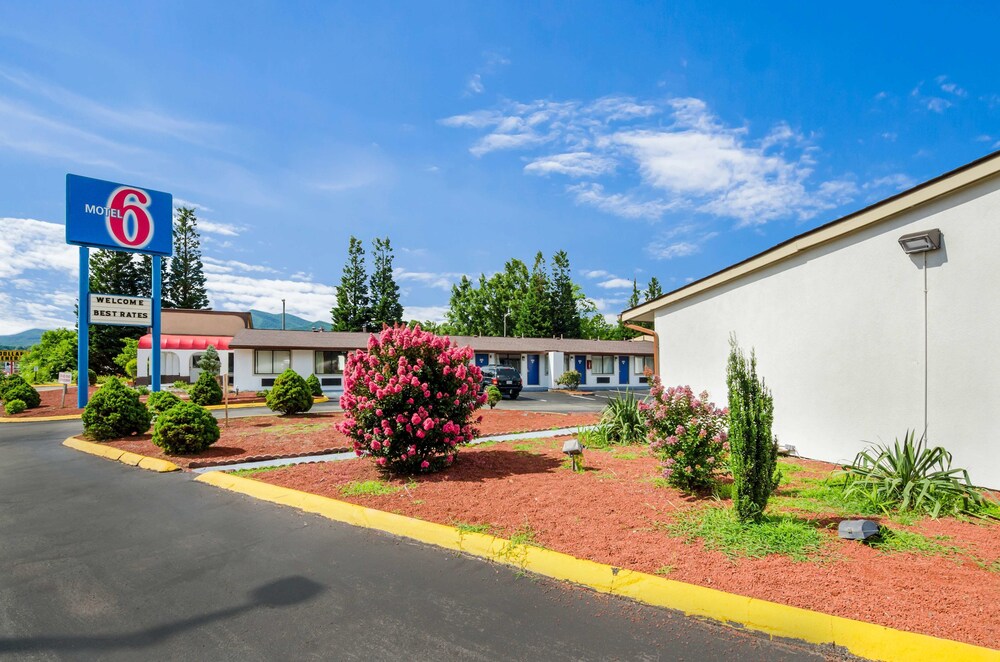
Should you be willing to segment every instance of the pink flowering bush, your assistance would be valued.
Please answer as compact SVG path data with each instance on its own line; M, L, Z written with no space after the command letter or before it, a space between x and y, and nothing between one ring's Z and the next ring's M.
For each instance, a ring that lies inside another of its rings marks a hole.
M650 450L662 462L664 478L672 485L687 491L703 490L711 487L717 471L725 465L729 449L726 426L728 412L709 402L707 391L695 396L690 386L663 387L658 377L649 375L651 385L650 394L653 401L641 403L640 408L647 424Z
M345 388L340 403L346 414L345 420L337 426L340 431L353 439L356 455L373 457L382 470L395 473L413 473L439 470L454 463L460 446L472 440L478 432L471 421L473 414L485 403L485 395L478 394L482 371L469 363L473 357L472 348L455 346L449 339L423 331L418 327L395 326L369 338L367 350L358 350L348 357L345 372Z

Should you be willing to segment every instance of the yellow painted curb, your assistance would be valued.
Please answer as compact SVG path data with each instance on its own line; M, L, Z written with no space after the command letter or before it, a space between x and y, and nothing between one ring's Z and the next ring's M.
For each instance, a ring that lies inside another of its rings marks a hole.
M149 457L111 447L87 441L74 437L69 437L62 444L76 450L144 469L157 472L168 472L177 471L181 469L178 465L162 459Z
M42 417L26 417L22 418L6 417L0 417L0 424L9 423L22 423L54 421L77 420L81 418L81 414L75 414L71 415L48 416Z
M293 507L352 525L378 530L491 560L552 578L585 586L600 592L626 597L645 603L741 626L774 636L797 639L816 644L831 644L843 647L855 655L876 660L1000 662L1000 651L849 619L725 592L598 563L542 548L515 544L507 540L483 534L461 531L453 527L415 519L216 471L199 474L197 481L267 501Z

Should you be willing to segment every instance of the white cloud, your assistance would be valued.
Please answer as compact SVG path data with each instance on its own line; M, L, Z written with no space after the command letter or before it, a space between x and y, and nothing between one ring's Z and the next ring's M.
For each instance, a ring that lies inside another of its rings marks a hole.
M897 173L874 179L864 184L864 189L881 188L890 188L897 191L904 190L913 187L916 183L913 179L907 175L900 173Z
M63 224L30 219L5 217L0 219L0 235L3 239L0 243L0 278L13 278L27 271L49 271L54 270L75 277L78 272L79 254L78 247L66 244L66 230Z
M468 81L466 87L466 91L472 94L481 94L485 89L483 84L481 75L477 73L471 76Z
M250 264L235 260L223 260L208 256L203 256L202 260L203 264L203 268L206 273L232 273L236 271L260 273L278 273L275 269L267 266Z
M581 273L586 277L592 279L608 277L613 275L604 270L586 270Z
M578 177L591 177L612 172L615 166L615 160L585 152L570 152L568 153L556 154L535 159L525 166L524 171L533 174L546 175L555 173Z
M281 310L281 300L285 298L287 311L310 320L326 320L330 318L330 311L336 302L336 288L328 285L290 278L267 278L231 273L210 272L206 269L206 287L214 309L243 311L255 309L273 312Z
M243 227L227 223L217 222L202 218L198 218L197 223L198 229L203 232L225 236L239 236L245 228Z
M575 201L579 204L585 204L624 218L658 220L667 211L675 207L672 204L658 200L636 200L631 195L621 193L609 194L604 194L604 188L601 184L592 183L567 186L567 190L574 195Z
M0 217L0 291L0 334L16 333L31 328L50 328L73 325L73 306L77 298L79 249L65 243L65 228L63 224L32 219Z
M430 321L438 323L445 321L445 316L450 307L446 306L405 306L403 315L406 320Z
M208 207L195 202L190 201L175 196L173 199L173 205L175 209L182 207L188 207L200 212L212 212L213 210Z
M633 281L625 278L614 278L598 283L598 287L605 289L631 289L633 286Z
M937 97L930 97L923 100L924 105L931 111L940 114L953 105L950 101Z
M442 273L409 271L401 267L396 267L393 272L395 280L400 283L411 282L415 282L425 286L442 290L450 293L452 285L459 281L464 274L455 272L440 272Z
M669 242L655 240L647 248L647 252L653 257L657 259L669 259L688 256L700 252L700 245L689 241Z

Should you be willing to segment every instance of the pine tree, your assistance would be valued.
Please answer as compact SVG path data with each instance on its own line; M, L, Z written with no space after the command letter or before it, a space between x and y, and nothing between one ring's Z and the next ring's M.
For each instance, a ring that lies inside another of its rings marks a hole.
M131 253L100 249L91 252L90 263L90 289L91 293L133 296L146 296L149 289L148 281L144 284L140 268L140 262L135 255ZM126 338L137 339L146 333L146 327L131 326L89 325L89 367L101 375L117 374L120 370L114 360L121 351Z
M640 297L640 293L637 286L637 281L634 277L633 282L633 286L631 295L628 301L628 307L629 309L637 307L641 302Z
M205 279L201 257L200 238L197 228L197 220L193 208L181 207L177 211L173 229L174 254L170 261L169 292L168 298L175 307L187 309L208 309L209 301L205 287Z
M212 375L217 376L221 374L221 360L217 351L213 345L208 345L205 352L201 357L198 364L199 369Z
M370 289L372 305L371 315L373 327L378 328L384 324L390 326L402 322L403 308L399 300L399 288L393 277L393 256L390 240L387 236L385 239L375 238L373 250L373 271L370 281Z
M367 330L373 330L371 306L364 262L364 253L362 242L352 235L349 242L348 261L345 263L340 285L337 290L336 304L332 311L333 331L359 332Z
M140 277L141 296L152 297L152 257L148 255L142 255L138 266L138 270ZM174 307L171 302L169 297L170 293L169 259L164 256L161 260L161 308L170 308Z
M574 294L574 286L570 274L569 258L565 251L558 251L553 258L553 276L549 295L552 320L552 334L568 338L579 338L581 334L581 321L576 298Z
M656 277L655 276L650 278L647 289L645 293L645 301L649 301L659 297L663 294L662 289Z
M544 338L551 336L551 320L550 307L551 303L549 297L550 283L543 254L539 251L535 257L526 293L522 301L517 314L516 334L527 337Z

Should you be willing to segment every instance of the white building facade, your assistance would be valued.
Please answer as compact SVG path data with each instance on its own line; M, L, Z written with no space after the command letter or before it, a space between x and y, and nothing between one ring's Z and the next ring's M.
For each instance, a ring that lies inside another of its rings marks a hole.
M745 350L755 349L759 371L775 397L774 430L782 444L794 446L802 456L834 462L847 462L871 442L891 442L914 429L918 438L926 427L930 445L942 445L954 455L954 465L967 468L974 483L1000 489L1000 445L995 439L1000 413L1000 350L996 342L1000 323L1000 155L993 155L784 243L736 265L623 313L623 320L652 320L659 339L660 370L665 385L690 384L695 390L708 389L715 403L726 403L725 371L731 333ZM905 254L899 237L937 229L942 233L939 249Z

